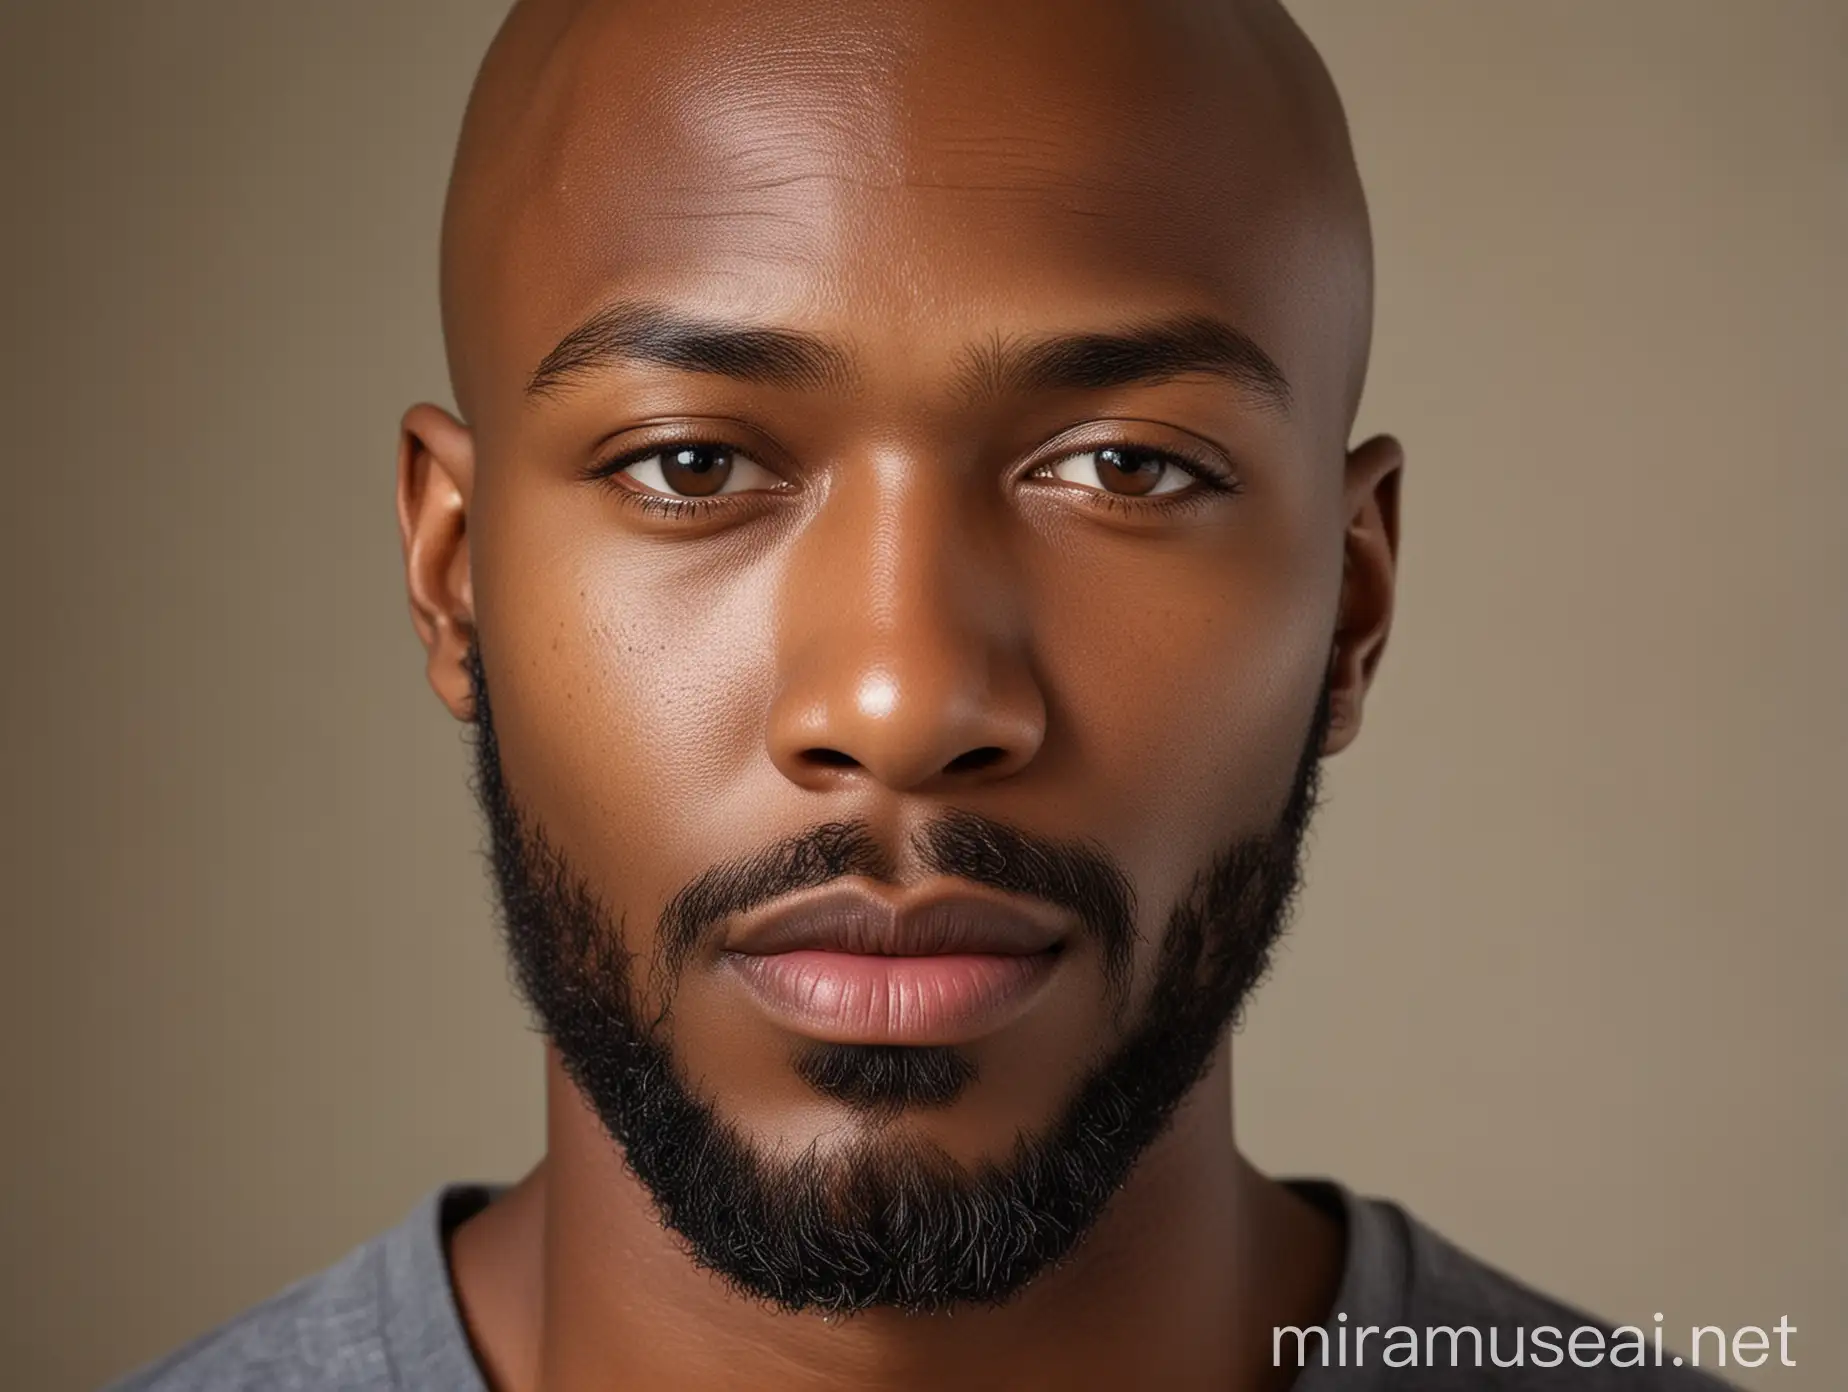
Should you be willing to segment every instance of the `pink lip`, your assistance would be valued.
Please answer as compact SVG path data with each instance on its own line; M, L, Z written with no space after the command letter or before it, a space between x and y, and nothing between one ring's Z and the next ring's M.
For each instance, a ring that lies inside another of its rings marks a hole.
M1050 950L1027 954L958 952L919 956L899 956L815 949L800 949L766 954L728 953L728 960L752 994L771 1015L793 1029L816 1038L841 1043L926 1045L961 1043L991 1032L1019 1016L1052 973L1056 953Z
M994 1031L1023 1013L1049 978L1074 921L1052 905L953 879L936 879L898 890L851 877L776 900L730 923L722 957L772 1019L797 1032L832 1042L925 1045L963 1042Z

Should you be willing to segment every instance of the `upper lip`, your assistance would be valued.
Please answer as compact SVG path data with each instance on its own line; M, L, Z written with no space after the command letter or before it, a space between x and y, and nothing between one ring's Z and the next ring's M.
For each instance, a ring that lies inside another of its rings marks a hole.
M1049 950L1067 935L1071 921L1062 912L1040 901L1023 900L963 884L888 894L863 885L835 884L822 889L785 896L736 920L723 943L727 951L758 955L805 950L825 950L876 955L919 956L958 953L1029 955Z

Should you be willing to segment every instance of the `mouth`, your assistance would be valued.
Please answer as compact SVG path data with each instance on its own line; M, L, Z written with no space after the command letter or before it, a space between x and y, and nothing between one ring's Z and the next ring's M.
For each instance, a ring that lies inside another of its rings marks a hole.
M723 961L767 1014L792 1031L829 1043L936 1045L965 1043L999 1029L1025 1012L1050 980L1071 928L1070 919L1047 905L953 884L890 895L864 885L840 884L782 899L737 921L725 941Z

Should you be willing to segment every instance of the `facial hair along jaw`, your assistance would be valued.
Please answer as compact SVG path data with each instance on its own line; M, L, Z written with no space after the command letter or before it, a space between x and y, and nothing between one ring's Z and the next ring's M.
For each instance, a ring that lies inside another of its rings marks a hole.
M663 1223L681 1236L694 1259L742 1293L787 1310L843 1314L884 1306L914 1313L1003 1303L1072 1250L1209 1065L1219 1041L1264 973L1299 889L1302 842L1316 802L1329 705L1326 688L1317 703L1285 807L1273 828L1225 847L1169 917L1148 1002L1120 1044L1081 1082L1059 1120L1042 1135L1020 1135L1009 1157L970 1170L929 1144L878 1128L825 1157L810 1151L794 1161L770 1162L682 1080L663 1030L640 1012L634 990L633 960L612 917L544 833L518 810L504 778L480 656L471 651L477 792L487 821L504 933L520 987L568 1073L650 1196ZM876 1052L796 1061L797 1070L823 1094L890 1118L895 1107L937 1105L978 1081L943 1058L898 1062ZM991 853L963 868L984 881L997 874Z

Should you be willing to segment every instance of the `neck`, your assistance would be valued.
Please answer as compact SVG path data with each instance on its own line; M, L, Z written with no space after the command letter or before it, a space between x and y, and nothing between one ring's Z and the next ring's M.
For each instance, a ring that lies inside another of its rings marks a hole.
M1233 1137L1229 1049L1222 1047L1211 1069L1072 1255L1003 1307L924 1316L878 1311L837 1319L784 1313L738 1294L692 1262L555 1062L548 1060L548 1158L513 1190L456 1232L451 1257L457 1292L474 1345L494 1392L581 1392L639 1388L692 1392L735 1388L741 1367L761 1392L810 1392L847 1387L894 1391L952 1386L1055 1387L1073 1392L1146 1386L1255 1392L1288 1385L1270 1363L1273 1326L1320 1322L1332 1302L1340 1267L1337 1225L1247 1164Z

